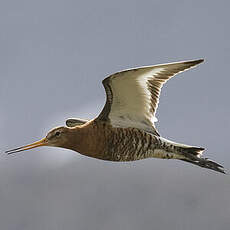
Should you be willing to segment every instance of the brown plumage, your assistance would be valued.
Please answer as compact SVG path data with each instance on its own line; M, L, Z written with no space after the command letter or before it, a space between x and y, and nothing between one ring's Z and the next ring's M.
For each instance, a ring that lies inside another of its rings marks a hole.
M204 148L196 147L172 142L161 137L154 124L157 120L155 116L159 100L160 92L162 87L165 82L178 73L197 65L204 60L191 61L174 63L144 67L119 72L112 75L103 80L103 84L105 88L107 99L106 103L102 111L98 117L90 121L79 119L68 119L66 122L67 127L59 127L52 130L48 133L46 137L39 141L29 145L7 151L8 154L26 150L40 146L52 146L65 148L73 150L87 156L99 159L113 161L133 161L151 157L182 160L203 167L224 173L223 167L217 163L201 157Z

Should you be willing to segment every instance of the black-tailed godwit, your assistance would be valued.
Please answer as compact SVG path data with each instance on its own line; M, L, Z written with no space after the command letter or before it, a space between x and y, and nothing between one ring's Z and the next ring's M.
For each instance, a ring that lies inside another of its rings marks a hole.
M10 154L30 149L41 146L50 146L66 148L73 150L90 157L111 161L132 161L149 158L177 159L220 172L225 173L222 165L202 157L204 148L181 144L170 141L161 137L154 124L157 120L155 116L162 86L172 77L178 73L200 64L204 60L200 60L188 61L150 66L126 70L111 75L103 80L103 84L106 92L107 100L105 105L102 111L97 118L89 121L80 119L68 119L66 122L67 127L61 127L55 128L48 133L46 137L29 145L6 151Z

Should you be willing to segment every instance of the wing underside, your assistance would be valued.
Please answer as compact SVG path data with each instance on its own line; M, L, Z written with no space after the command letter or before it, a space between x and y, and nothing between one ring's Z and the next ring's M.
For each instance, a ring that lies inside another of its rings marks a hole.
M164 83L165 83L172 77L179 73L197 65L204 60L195 60L193 61L189 61L165 64L131 69L116 73L103 80L103 84L107 95L107 101L101 113L97 119L110 122L113 127L134 127L159 135L154 125L157 120L155 116L159 100L161 89Z

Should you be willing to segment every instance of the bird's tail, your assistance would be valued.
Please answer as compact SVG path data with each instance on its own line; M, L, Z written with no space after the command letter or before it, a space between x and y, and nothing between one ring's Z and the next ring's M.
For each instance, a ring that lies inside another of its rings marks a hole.
M204 150L204 148L192 147L186 147L182 149L182 154L187 158L181 160L191 163L195 165L209 169L226 174L226 173L223 166L215 162L210 160L207 158L202 158L202 153Z

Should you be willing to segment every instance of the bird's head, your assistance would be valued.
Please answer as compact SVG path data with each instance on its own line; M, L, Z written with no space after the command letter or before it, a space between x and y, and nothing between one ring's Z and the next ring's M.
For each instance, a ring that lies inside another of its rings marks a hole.
M62 147L66 147L68 141L68 137L70 132L70 129L66 127L58 127L53 129L49 132L48 133L45 138L43 138L40 140L31 144L27 145L21 147L6 151L7 154L10 154L22 151L27 150L38 147L43 146L47 146Z

